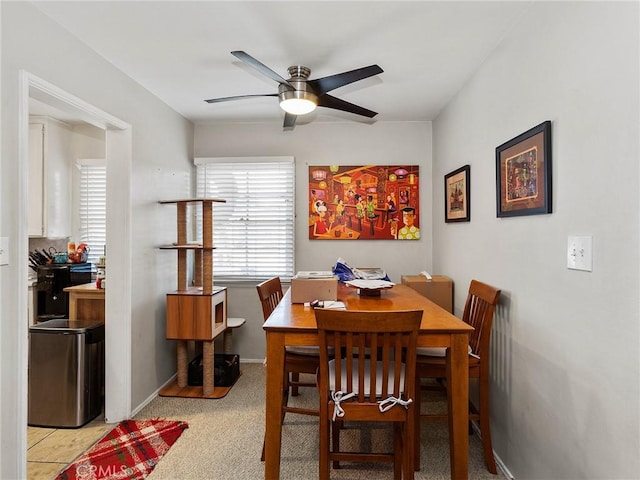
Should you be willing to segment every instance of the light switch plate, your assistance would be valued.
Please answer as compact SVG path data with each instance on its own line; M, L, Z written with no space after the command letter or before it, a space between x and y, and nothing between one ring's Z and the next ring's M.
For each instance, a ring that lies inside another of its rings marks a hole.
M0 237L0 266L8 265L9 263L9 238L7 237Z
M568 236L567 257L567 268L577 270L592 271L592 236Z

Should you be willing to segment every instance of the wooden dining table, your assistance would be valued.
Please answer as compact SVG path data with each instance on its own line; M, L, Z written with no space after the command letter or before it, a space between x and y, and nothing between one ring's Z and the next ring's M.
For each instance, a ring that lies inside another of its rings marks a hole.
M381 291L379 296L360 295L356 289L340 283L338 287L338 300L344 302L348 310L392 311L397 310L422 310L423 314L418 343L420 347L449 347L449 366L448 377L450 382L449 411L451 479L468 479L468 349L469 335L473 328L406 285L396 285L392 288ZM283 399L285 346L319 346L317 327L313 308L301 304L292 304L290 289L263 325L266 335L266 404L265 447L265 480L279 479L280 469L282 424L282 403ZM413 432L414 421L409 421L410 437L419 443L419 432Z

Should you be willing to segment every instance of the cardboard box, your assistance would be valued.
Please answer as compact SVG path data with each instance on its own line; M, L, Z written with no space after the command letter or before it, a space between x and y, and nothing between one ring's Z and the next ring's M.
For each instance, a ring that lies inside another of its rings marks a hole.
M445 276L439 275L432 275L431 281L422 275L403 275L401 278L401 283L410 287L417 291L424 296L449 312L453 314L453 283L451 279Z
M335 276L331 278L292 278L291 283L291 303L302 303L309 302L313 300L337 300L337 292L338 280Z

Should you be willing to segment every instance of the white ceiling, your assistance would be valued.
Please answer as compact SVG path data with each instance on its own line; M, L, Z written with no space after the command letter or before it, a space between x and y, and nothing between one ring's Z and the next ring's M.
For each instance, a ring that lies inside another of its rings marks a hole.
M275 97L264 97L214 104L205 103L204 99L237 95L277 93L277 83L236 59L230 51L244 50L286 79L289 65L304 65L311 69L311 78L318 78L377 63L385 73L331 91L332 95L378 112L373 121L431 121L469 79L532 2L528 1L409 1L333 1L259 2L211 1L96 1L36 1L36 6L110 62L185 117L197 123L228 122L282 121L283 115ZM366 118L326 108L319 108L305 118L298 117L298 125L313 121L342 121L346 119L370 123Z

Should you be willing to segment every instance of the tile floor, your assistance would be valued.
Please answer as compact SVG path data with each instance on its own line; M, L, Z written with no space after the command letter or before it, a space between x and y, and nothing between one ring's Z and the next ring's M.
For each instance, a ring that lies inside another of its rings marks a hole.
M114 426L104 422L104 417L101 415L83 427L75 429L63 429L32 427L27 427L27 480L51 480L79 455L85 451Z

